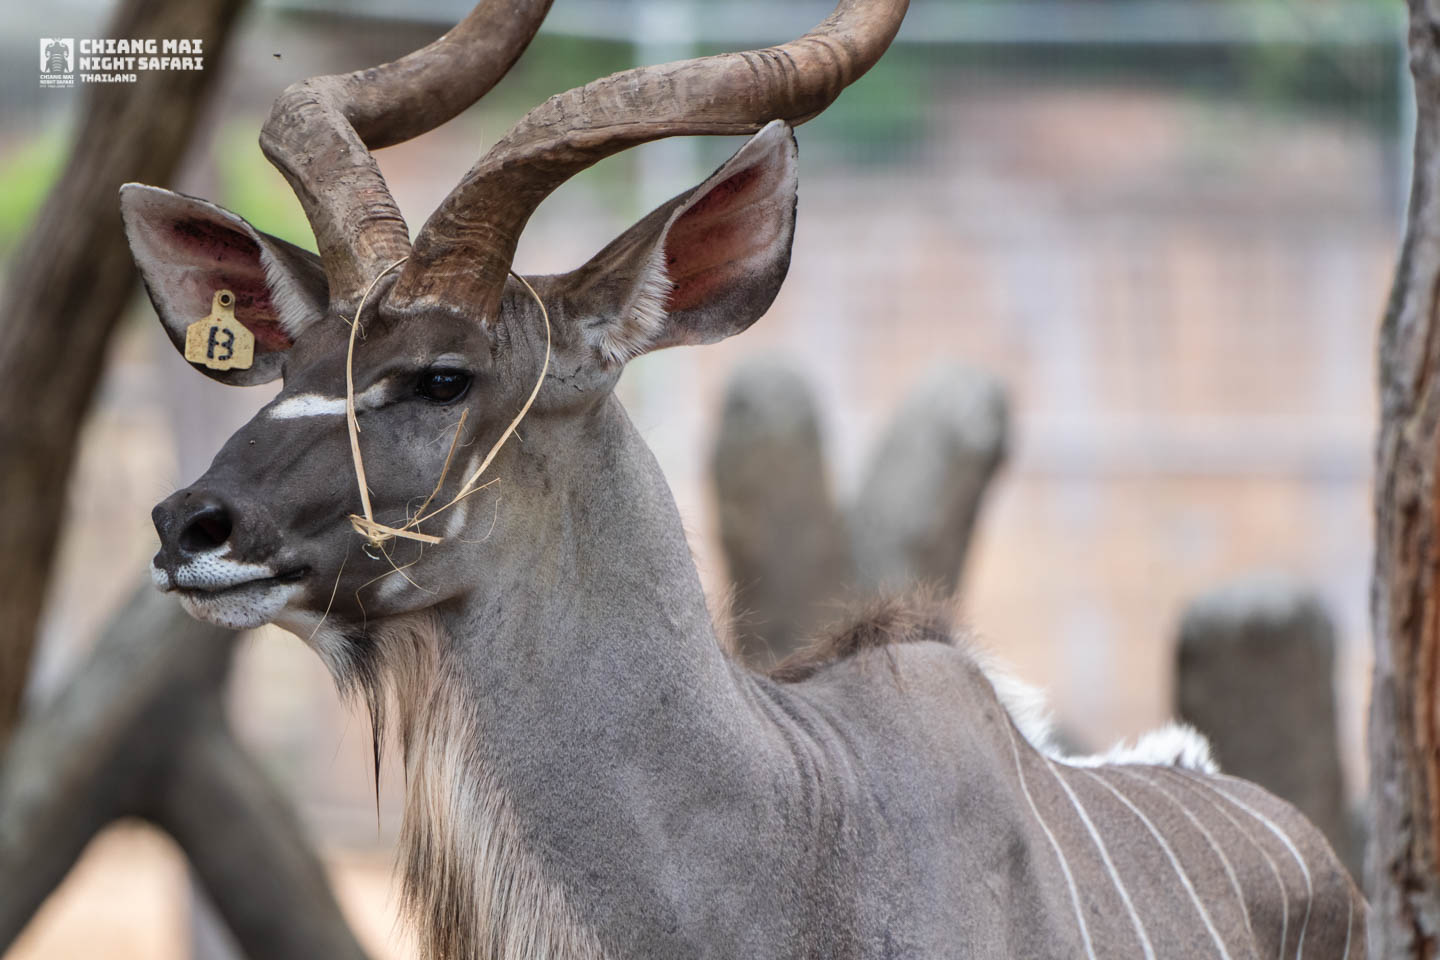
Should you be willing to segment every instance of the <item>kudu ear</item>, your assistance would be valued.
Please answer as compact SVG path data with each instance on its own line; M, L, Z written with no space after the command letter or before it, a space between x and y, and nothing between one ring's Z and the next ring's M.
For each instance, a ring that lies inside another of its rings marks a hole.
M796 142L789 125L773 120L702 184L662 205L621 235L570 277L570 304L586 340L607 363L619 363L645 352L669 346L715 342L746 329L766 311L775 298L788 269L794 229L798 167Z
M184 354L187 327L210 314L214 292L227 288L235 294L234 317L254 335L254 363L247 369L213 370L199 364L191 365L217 381L237 386L267 383L280 375L285 353L304 329L324 315L328 305L328 286L318 256L257 230L242 218L212 203L151 186L130 182L121 187L121 209L129 244L152 302L172 343Z

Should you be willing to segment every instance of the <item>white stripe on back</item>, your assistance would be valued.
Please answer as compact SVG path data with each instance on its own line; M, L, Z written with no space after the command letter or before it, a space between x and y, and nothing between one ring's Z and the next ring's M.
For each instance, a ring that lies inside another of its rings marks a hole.
M1305 916L1303 920L1297 945L1296 960L1300 960L1303 955L1305 933L1307 928L1313 900L1313 887L1309 870L1294 843L1278 826L1262 814L1228 792L1214 786L1212 788L1245 811L1265 826L1283 842L1300 867L1305 881L1307 895Z
M1140 819L1170 861L1172 867L1198 911L1223 960L1232 959L1192 883L1175 854L1173 849L1150 820L1132 801L1115 787L1090 770L1080 771L1106 788Z
M1155 960L1155 953L1136 909L1118 873L1098 832L1077 796L1063 778L1053 762L1046 758L1045 763L1066 793L1088 831L1129 913L1147 960Z
M1354 902L1347 897L1348 906L1347 913L1347 929L1345 945L1345 952L1341 960L1348 960L1350 948L1354 913Z
M1221 861L1233 890L1242 909L1247 931L1253 940L1254 935L1248 904L1238 878L1232 865L1218 842L1199 819L1185 805L1183 801L1150 778L1143 775L1140 771L1129 768L1115 767L1113 772L1138 780L1160 793L1176 805L1203 835L1211 848Z
M1091 960L1098 960L1089 933L1079 899L1078 892L1072 873L1055 836L1041 815L1028 788L1014 734L1009 723L1002 722L1009 737L1022 791L1037 821L1041 826L1060 864L1066 880L1087 956Z
M1195 791L1207 800L1211 806L1235 827L1240 833L1246 837L1262 856L1274 877L1281 892L1282 926L1280 942L1277 954L1277 960L1283 960L1285 943L1288 939L1288 893L1284 881L1274 860L1248 829L1215 800L1194 787ZM1175 775L1185 782L1204 785L1219 793L1202 778L1192 778L1176 771Z

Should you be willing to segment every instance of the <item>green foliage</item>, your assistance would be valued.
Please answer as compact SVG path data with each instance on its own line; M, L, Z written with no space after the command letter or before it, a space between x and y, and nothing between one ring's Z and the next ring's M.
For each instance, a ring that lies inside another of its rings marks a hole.
M309 249L314 247L313 237L302 208L289 185L261 152L256 135L264 118L252 115L231 119L220 132L214 161L219 183L218 203L238 213L259 229Z
M53 184L59 176L66 159L67 137L63 129L58 125L21 144L0 162L0 251L9 250L28 229Z
M553 95L635 65L630 44L575 36L543 34L536 39L516 66L482 102L486 113L505 119L506 128L532 107Z
M935 71L919 49L901 48L897 56L884 59L862 78L844 91L834 105L814 121L813 137L857 144L861 160L895 162L900 145L921 139L932 103Z
M551 96L636 65L630 44L576 36L543 34L537 37L515 68L465 118L477 130L476 156L529 110ZM565 191L582 190L619 217L634 215L639 194L635 187L635 156L628 152L607 159L577 175Z
M1293 7L1299 17L1305 15L1307 6L1312 5L1302 0L1218 0L1222 2L1238 6L1250 6L1261 3L1276 6ZM1342 8L1347 6L1366 7L1387 7L1392 8L1404 5L1398 0L1341 0L1341 2L1326 4L1336 8ZM1127 0L1117 0L1117 2L1127 2Z

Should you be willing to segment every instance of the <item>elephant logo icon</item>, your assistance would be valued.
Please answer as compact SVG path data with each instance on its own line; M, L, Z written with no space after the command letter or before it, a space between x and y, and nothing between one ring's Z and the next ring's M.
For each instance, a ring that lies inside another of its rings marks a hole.
M40 41L41 74L68 74L72 72L73 40L69 39L61 39L45 38Z

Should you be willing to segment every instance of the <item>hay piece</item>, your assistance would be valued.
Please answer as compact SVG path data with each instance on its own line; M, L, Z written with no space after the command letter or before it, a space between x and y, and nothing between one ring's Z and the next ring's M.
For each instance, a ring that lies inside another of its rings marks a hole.
M419 532L419 524L449 509L470 495L499 481L495 480L477 486L478 481L532 407L547 375L552 349L552 331L547 309L542 299L527 280L510 269L509 273L523 285L540 308L546 331L546 347L542 368L534 386L522 407L457 494L450 501L428 513L423 512L439 493L447 477L468 413L463 410L437 484L415 515L398 528L374 520L358 438L360 432L354 404L353 357L359 323L365 304L374 288L383 277L409 258L396 261L380 272L366 289L351 325L346 361L346 413L352 457L361 498L363 515L350 515L348 519L356 532L366 539L368 545L384 552L384 544L394 538L404 538L431 544L441 544L444 538Z

